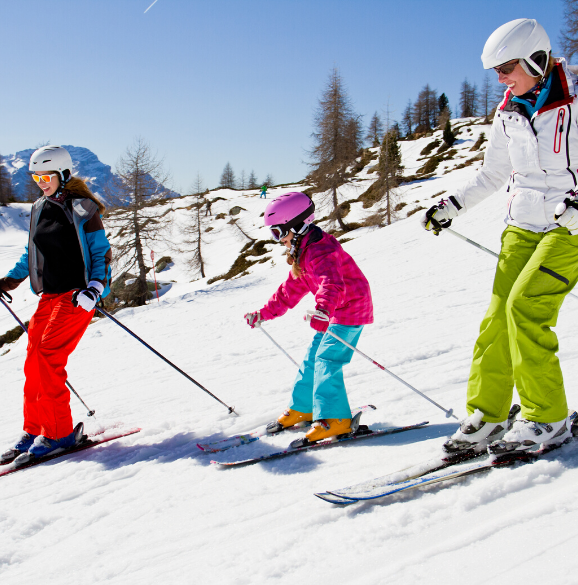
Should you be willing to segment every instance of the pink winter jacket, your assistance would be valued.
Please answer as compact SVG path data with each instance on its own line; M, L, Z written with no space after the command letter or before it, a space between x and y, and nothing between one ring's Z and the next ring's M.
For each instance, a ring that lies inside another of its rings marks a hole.
M327 312L330 317L330 323L352 326L357 326L373 323L373 307L369 283L350 255L345 252L339 242L331 235L324 232L315 226L305 237L301 245L302 250L299 264L302 270L301 278L297 278L290 272L287 280L280 286L260 312L262 319L269 320L279 317L298 304L301 299L309 292L315 294L316 308Z

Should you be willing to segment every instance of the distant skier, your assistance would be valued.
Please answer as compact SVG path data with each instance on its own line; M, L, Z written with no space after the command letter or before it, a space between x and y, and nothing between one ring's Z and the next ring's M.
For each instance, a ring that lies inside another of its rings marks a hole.
M13 446L0 456L0 461L5 462L16 458L17 465L36 457L41 457L57 449L73 446L82 433L74 430L70 408L70 394L65 384L67 377L65 369L69 356L78 344L93 316L96 302L108 294L111 256L110 246L105 234L100 214L104 211L104 207L89 190L84 181L72 176L72 160L67 150L58 146L47 146L33 152L29 166L33 179L44 193L32 206L29 241L24 253L8 275L0 279L0 294L14 289L29 276L31 288L35 294L42 295L37 309L30 321L26 360L24 366L25 379L24 392L24 419L23 432Z
M568 70L565 60L552 58L550 41L543 27L533 19L518 19L501 26L489 37L482 54L483 68L495 70L508 89L495 114L483 167L470 182L427 211L422 218L424 228L438 233L451 225L451 221L499 189L509 180L506 224L489 308L480 328L480 334L475 346L467 393L467 418L445 446L449 452L472 448L480 450L495 441L491 452L530 448L538 444L559 444L571 435L562 374L557 356L558 340L551 327L555 326L562 302L578 281L578 202L576 193L578 160L578 78ZM506 416L511 405L514 383L520 396L523 420L517 420L509 430ZM438 258L439 270L444 270L445 259Z
M263 184L261 188L260 198L266 198L266 195L268 187L267 184Z
M355 347L364 326L373 322L373 309L370 288L367 280L352 258L343 249L337 240L313 224L315 206L308 196L299 192L291 192L276 198L266 208L264 222L270 228L274 239L289 248L287 260L292 267L288 278L260 311L245 314L245 318L251 327L281 316L296 305L309 291L315 296L317 316L311 320L311 327L317 331L308 349L303 363L296 377L288 410L279 417L277 423L272 423L271 429L289 427L301 421L316 421L305 437L312 442L351 431L351 412L344 383L342 368L352 359L353 351L331 336L323 334L328 328Z

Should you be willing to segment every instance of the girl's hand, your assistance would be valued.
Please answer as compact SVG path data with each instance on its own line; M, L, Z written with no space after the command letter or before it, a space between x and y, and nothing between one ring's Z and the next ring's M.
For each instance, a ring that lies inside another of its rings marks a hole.
M320 309L316 309L315 311L308 311L304 319L310 322L310 326L315 330L324 334L327 329L329 324L329 316L327 312Z
M246 320L248 325L252 328L257 328L261 326L262 319L261 318L260 313L258 310L257 312L253 312L245 314L244 317Z

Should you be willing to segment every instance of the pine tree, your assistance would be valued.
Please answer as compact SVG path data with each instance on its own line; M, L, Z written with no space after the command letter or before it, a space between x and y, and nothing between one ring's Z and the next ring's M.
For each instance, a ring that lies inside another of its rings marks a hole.
M387 224L390 225L392 221L393 211L393 205L395 197L395 190L400 184L403 170L401 152L398 142L397 132L392 128L385 133L381 148L378 169L380 180L382 182L384 193L386 200L386 214Z
M225 166L221 176L220 185L221 187L226 188L232 189L236 188L236 182L235 175L231 166L229 162L227 162L226 166Z
M358 117L354 114L350 99L338 70L334 68L322 93L315 115L315 130L312 135L314 140L314 146L311 152L313 170L310 176L318 190L326 193L326 197L332 208L332 216L343 231L347 230L338 201L338 188L347 181L346 174L347 167L356 159L359 148L359 133L354 130L358 127Z
M169 216L161 217L157 203L165 199L169 192L164 186L169 177L163 168L163 161L152 154L150 147L142 138L137 138L132 146L128 147L118 163L116 170L117 179L112 187L124 205L108 216L108 223L115 232L114 256L118 272L127 272L136 268L137 274L135 291L130 303L140 306L145 304L149 295L146 278L149 269L145 264L145 248L152 249L152 243L164 240L164 233L169 224Z
M449 148L450 147L455 143L456 137L453 132L451 127L450 120L448 119L445 124L444 130L443 133L443 139Z
M274 183L274 180L272 174L268 173L270 174L267 174L264 184L268 187L272 187Z
M383 123L379 117L377 112L375 112L369 124L367 134L364 138L370 143L372 147L376 147L380 145L382 138L384 130Z

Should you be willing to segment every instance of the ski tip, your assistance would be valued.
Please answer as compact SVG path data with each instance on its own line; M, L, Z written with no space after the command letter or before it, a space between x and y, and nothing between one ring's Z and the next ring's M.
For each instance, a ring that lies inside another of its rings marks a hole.
M199 443L196 444L198 448L202 451L206 451L206 448L202 445Z
M336 496L328 492L323 492L319 493L314 493L315 496L324 501L335 505L340 507L344 507L356 503L356 500L350 500L342 499L338 496Z
M377 408L377 407L371 404L370 404L367 406L373 410L376 410Z

